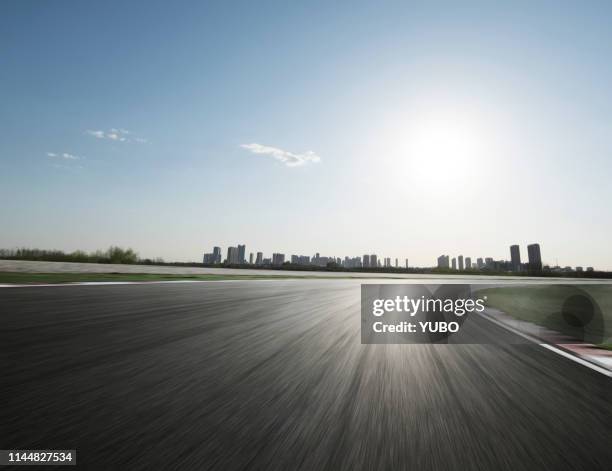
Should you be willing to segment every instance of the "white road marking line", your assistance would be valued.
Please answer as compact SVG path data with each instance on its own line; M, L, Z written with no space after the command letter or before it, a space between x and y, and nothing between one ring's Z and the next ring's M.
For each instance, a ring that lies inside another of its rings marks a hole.
M350 281L351 279L340 278L336 279L328 278L305 278L297 277L295 278L270 278L248 279L216 280L162 280L140 281L111 281L89 282L73 282L57 283L37 284L33 283L29 284L0 284L0 288L19 288L52 287L85 286L122 285L162 284L169 283L199 283L242 282L265 281L263 282L274 281L317 281L321 280L326 281Z
M477 313L482 317L512 332L517 335L522 337L547 349L556 353L577 363L587 367L608 377L612 377L612 371L580 357L569 353L559 348L552 345L543 343L538 339L522 332L495 319L480 313Z

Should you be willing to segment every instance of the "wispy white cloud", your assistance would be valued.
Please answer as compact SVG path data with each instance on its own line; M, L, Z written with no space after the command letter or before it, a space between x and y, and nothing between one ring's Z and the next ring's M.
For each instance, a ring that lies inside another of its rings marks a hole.
M106 134L106 137L109 139L116 141L124 142L128 139L119 133L117 133L111 132Z
M98 130L87 130L86 133L90 135L100 139L104 139L105 138L105 134L104 131Z
M317 163L321 161L321 159L317 154L312 151L308 151L300 154L293 153L282 149L277 148L256 143L252 143L250 144L243 144L239 147L246 149L255 154L266 155L280 161L289 167L303 166L309 163Z
M132 137L133 133L128 130L120 128L111 128L107 131L101 130L86 130L85 133L98 139L105 139L117 142L132 142L145 143L149 141L141 137Z
M75 161L78 160L82 160L85 158L84 157L64 152L65 153L61 153L47 152L47 156L51 158L55 158L59 159Z

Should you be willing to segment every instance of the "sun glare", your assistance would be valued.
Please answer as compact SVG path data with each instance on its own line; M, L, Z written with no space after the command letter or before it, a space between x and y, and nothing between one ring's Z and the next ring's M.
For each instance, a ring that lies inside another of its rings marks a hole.
M449 120L434 119L416 123L407 132L406 159L410 171L415 173L418 178L430 181L446 182L458 178L468 177L476 172L483 156L484 146L484 137L477 132L475 126Z

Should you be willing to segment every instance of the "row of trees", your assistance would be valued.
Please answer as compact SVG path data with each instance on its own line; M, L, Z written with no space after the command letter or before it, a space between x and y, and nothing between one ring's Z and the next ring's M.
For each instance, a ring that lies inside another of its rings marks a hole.
M0 259L22 260L43 261L74 262L106 263L121 264L152 263L152 261L139 259L138 254L130 248L126 249L120 247L112 246L104 252L100 250L89 253L79 250L68 253L58 250L47 250L26 248L12 249L0 249Z

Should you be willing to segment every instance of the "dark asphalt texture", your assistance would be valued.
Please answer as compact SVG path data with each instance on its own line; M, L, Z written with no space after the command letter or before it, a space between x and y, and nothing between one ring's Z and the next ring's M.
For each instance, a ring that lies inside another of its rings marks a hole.
M76 449L79 469L179 470L202 469L330 470L387 469L441 470L610 470L612 465L612 380L536 345L511 345L499 340L511 334L485 319L474 320L474 336L499 345L361 345L360 340L360 285L350 281L291 280L172 284L0 288L3 402L0 417L1 449Z

